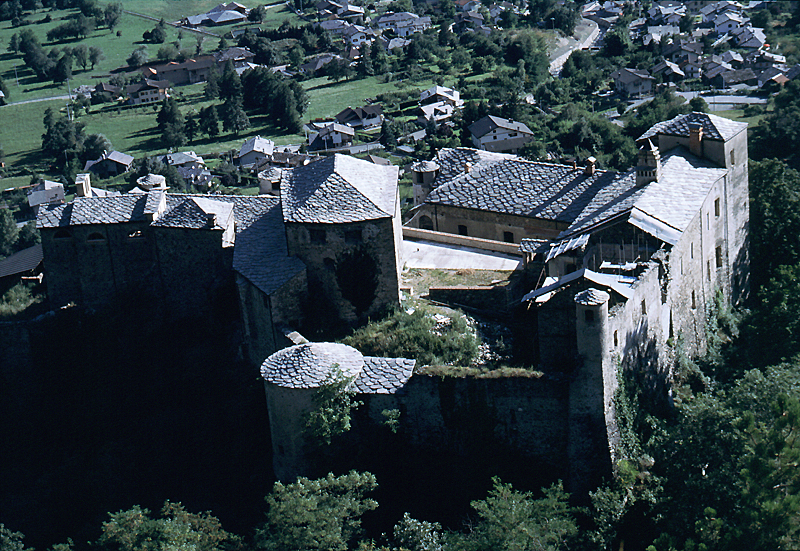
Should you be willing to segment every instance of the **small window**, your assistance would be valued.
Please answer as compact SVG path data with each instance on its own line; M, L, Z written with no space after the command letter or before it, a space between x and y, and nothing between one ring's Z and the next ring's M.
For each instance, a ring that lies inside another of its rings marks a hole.
M613 336L613 342L615 347L618 346L618 332L619 331L615 330Z
M707 263L707 277L708 281L711 281L711 267L710 260L708 260Z
M362 234L362 230L358 229L356 230L349 230L345 231L345 242L349 244L355 244L363 242Z
M269 300L269 296L265 294L261 294L262 298L263 305L264 307L269 309L270 307Z
M646 303L645 299L644 301L643 299L641 302L641 313L643 316L647 314Z
M509 243L514 243L514 236L513 232L505 231L504 230L503 236L504 242Z
M696 294L694 290L693 289L691 296L691 307L692 309L696 309Z
M425 215L424 215L420 217L419 222L420 229L431 230L433 230L433 222L431 218Z
M271 189L274 191L279 191L280 189L280 181L274 181L276 182L272 182Z
M62 240L71 239L72 235L71 234L68 230L64 229L59 229L54 235L54 239L58 240Z
M693 243L694 242L690 243L690 258L692 258L692 260L694 256L693 251Z
M458 234L464 236L468 236L468 230L466 225L458 225Z
M584 317L586 322L590 323L594 322L594 311L589 309L588 309L584 311Z
M309 229L311 243L316 244L326 244L326 231L323 229Z
M719 217L720 215L720 199L716 198L714 202L714 207L715 217Z
M97 232L92 232L87 238L87 242L92 243L97 243L105 241L105 238L101 233Z
M715 250L716 266L716 268L721 268L722 266L722 250L721 246L717 246Z
M142 230L136 230L134 231L133 231L128 234L128 238L134 240L138 239L142 239L144 236Z
M735 150L732 149L730 152L730 163L732 166L735 165Z

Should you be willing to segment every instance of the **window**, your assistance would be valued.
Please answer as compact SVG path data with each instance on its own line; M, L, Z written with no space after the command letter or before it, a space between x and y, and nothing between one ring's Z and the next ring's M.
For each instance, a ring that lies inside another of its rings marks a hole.
M721 268L722 266L722 250L721 246L717 246L715 250L716 266L716 268Z
M464 236L468 236L468 230L466 225L458 225L458 234Z
M508 231L504 231L503 236L504 242L509 243L514 243L514 236L513 232Z
M711 266L710 261L711 260L707 261L707 277L708 281L711 281Z
M732 149L730 152L730 163L732 166L735 165L735 150Z
M584 317L586 322L590 323L594 322L594 311L589 309L588 309L584 311Z
M361 243L363 240L362 236L362 232L361 228L356 230L349 230L345 231L345 242L349 244L354 244Z
M431 218L425 215L424 215L420 217L419 222L420 229L433 230L433 222Z
M326 244L326 231L323 229L309 229L310 236L310 240L312 244Z
M618 332L619 331L615 330L613 336L613 342L615 347L618 346Z
M87 238L87 242L92 243L97 243L105 241L105 238L101 233L97 232L92 232Z
M276 182L272 182L271 189L274 191L279 191L280 189L280 181L274 181Z
M641 313L643 316L647 314L646 303L645 299L644 301L643 299L641 302Z
M692 258L692 260L694 256L693 253L693 243L694 242L690 243L690 258Z
M696 294L694 290L692 291L691 300L691 307L692 309L696 309Z
M715 217L719 217L720 215L720 199L716 198L714 202L714 207Z
M64 229L59 229L54 235L54 239L59 240L63 240L70 239L72 236L70 232L68 230Z

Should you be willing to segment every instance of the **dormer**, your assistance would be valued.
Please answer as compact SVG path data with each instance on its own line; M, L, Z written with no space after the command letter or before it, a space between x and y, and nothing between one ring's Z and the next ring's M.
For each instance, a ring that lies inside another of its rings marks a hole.
M638 153L638 160L636 170L636 186L640 187L655 181L659 181L661 170L660 153L657 147L655 147L651 140L647 139L640 147Z

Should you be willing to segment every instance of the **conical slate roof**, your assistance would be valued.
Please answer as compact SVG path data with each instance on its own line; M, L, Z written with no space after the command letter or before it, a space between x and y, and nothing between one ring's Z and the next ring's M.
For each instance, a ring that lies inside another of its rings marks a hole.
M283 349L271 355L261 366L261 373L265 381L287 388L317 388L330 381L330 376L334 374L338 368L345 377L357 377L361 372L364 366L364 359L361 353L349 346L338 343L306 343Z

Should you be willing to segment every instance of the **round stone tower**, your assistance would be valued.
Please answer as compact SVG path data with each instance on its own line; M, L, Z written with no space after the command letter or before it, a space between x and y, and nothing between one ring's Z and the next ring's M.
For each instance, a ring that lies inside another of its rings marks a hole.
M578 293L574 298L576 305L576 326L578 362L570 384L569 399L569 437L568 446L570 486L575 493L582 494L598 486L604 473L611 474L611 460L607 422L607 414L614 415L610 410L613 391L607 378L613 374L607 343L608 337L608 303L611 295L601 290L591 288Z
M308 447L305 427L306 415L316 407L313 400L315 389L330 381L331 376L339 371L346 377L358 377L364 366L364 357L356 349L340 343L304 343L280 350L265 360L261 367L261 374L264 379L272 440L274 473L280 481L289 481L306 472Z
M415 163L411 167L412 179L414 195L414 206L421 204L425 201L429 193L432 191L435 180L438 175L440 167L435 161L420 161Z

